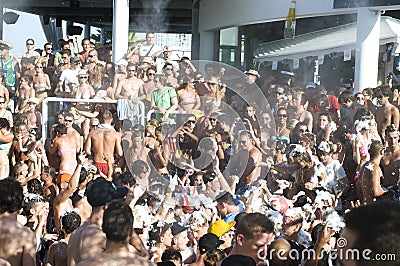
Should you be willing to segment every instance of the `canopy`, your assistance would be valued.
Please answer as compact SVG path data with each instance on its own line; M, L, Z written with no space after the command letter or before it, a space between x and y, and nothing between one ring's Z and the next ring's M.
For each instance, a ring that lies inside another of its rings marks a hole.
M348 24L313 32L297 36L293 39L286 39L260 44L253 54L256 60L259 63L267 61L278 61L286 59L298 59L305 58L309 56L321 56L336 52L341 52L355 50L356 46L357 27L356 22ZM381 17L380 36L380 45L393 42L395 43L399 43L400 28L400 21L391 17L383 16Z

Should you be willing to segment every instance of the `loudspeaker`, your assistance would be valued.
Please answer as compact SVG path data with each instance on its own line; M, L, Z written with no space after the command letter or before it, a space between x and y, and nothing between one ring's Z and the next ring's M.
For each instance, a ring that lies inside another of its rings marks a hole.
M67 34L71 36L76 35L80 35L82 34L83 28L79 26L69 26L67 29Z

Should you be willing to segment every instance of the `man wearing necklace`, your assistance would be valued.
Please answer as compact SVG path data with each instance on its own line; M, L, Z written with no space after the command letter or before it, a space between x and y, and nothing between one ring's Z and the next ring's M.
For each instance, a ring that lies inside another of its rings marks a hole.
M382 185L385 187L396 186L399 180L400 153L399 140L399 131L393 124L385 128L385 139L388 145L385 150L384 156L381 161L381 165L383 170L384 177L382 180Z

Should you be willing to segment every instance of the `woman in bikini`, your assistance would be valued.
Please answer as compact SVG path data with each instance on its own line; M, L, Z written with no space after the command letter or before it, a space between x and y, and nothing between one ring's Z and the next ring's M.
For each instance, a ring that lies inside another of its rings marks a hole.
M17 112L22 109L27 104L27 100L30 98L34 98L35 96L35 92L33 88L33 81L31 76L23 76L20 80L20 86L17 90L15 96L18 98L17 103L15 108L15 112Z
M67 129L65 125L60 124L55 127L55 132L56 136L52 141L52 143L49 149L49 154L53 154L57 153L60 158L60 167L59 172L60 176L64 174L72 175L77 165L76 153L79 153L80 147L75 138L71 137L67 135Z
M95 110L95 105L82 102L76 103L76 108L77 112L85 117L82 123L81 127L84 133L85 139L86 139L89 133L90 125L90 119L96 117L98 114L98 112L94 112ZM84 70L81 70L78 75L79 82L79 86L76 93L75 98L78 99L91 99L95 96L95 92L92 86L88 84L88 76Z
M0 118L0 179L4 179L8 177L10 169L9 164L9 154L12 143L14 136L10 130L10 125L7 119L3 118Z
M42 99L47 98L49 92L51 88L50 80L48 75L43 72L43 67L41 63L36 63L35 66L35 74L33 77L33 85L35 92L35 96L38 98Z
M178 101L179 105L178 109L187 113L193 113L191 112L199 109L200 105L200 98L196 92L194 88L194 85L191 78L187 77L184 77L180 86L177 92Z

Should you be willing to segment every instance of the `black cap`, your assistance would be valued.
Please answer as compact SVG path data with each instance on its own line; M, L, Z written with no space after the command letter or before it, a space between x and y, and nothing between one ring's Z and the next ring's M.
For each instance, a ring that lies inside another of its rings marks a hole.
M127 187L120 186L116 186L111 182L107 181L101 177L93 183L89 188L87 192L87 199L89 203L92 207L97 207L102 206L114 199L122 198L126 195L128 191Z
M173 222L171 225L171 227L172 235L174 236L183 232L187 230L187 227L183 226L182 224L177 222Z
M240 266L256 266L256 263L251 257L242 255L232 255L230 256L229 256L222 261L221 266L233 266L231 265Z
M225 242L221 240L219 240L219 237L212 233L208 233L204 235L199 239L199 249L201 254L208 252L217 248L222 244Z

